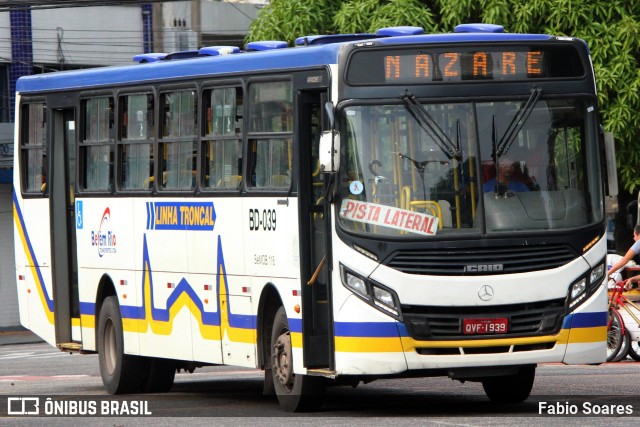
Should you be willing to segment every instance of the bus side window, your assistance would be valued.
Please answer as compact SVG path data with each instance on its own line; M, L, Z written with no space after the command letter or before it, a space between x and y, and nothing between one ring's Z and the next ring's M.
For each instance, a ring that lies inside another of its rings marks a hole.
M43 103L30 103L22 106L22 111L20 144L21 152L20 157L23 182L23 191L30 193L43 193L46 189L47 165L46 148L47 144L46 107Z
M106 191L112 189L113 173L114 111L114 102L112 97L102 96L82 100L82 126L80 137L81 187L86 190L95 191Z
M197 107L196 90L185 90L169 92L162 94L160 103L162 124L162 138L160 142L161 176L163 180L157 184L163 189L174 190L191 189L195 187L196 160L196 146L194 142L197 134L196 127L196 111Z
M119 141L120 187L125 190L141 190L149 188L152 181L153 149L152 151L154 125L153 121L154 101L152 94L132 94L120 97L119 103L120 125Z
M249 121L250 125L249 132L250 156L248 160L249 168L247 172L252 187L285 190L290 188L293 164L292 143L293 103L292 86L290 81L279 81L277 82L261 82L251 84L249 88Z
M238 87L219 87L203 91L203 112L205 116L202 121L203 125L202 150L204 176L201 181L205 187L212 189L236 190L241 187L242 179L242 108L243 102L242 89Z

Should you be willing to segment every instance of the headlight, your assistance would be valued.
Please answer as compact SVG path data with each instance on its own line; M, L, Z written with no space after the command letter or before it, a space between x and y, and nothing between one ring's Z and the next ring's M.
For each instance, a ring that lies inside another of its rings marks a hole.
M570 289L570 307L574 306L580 301L586 297L587 282L586 278L582 278L581 280L573 284Z
M578 305L589 297L602 282L605 271L605 265L603 261L595 267L585 276L581 278L570 286L568 296L568 305L569 311L574 310Z
M590 278L590 283L594 283L596 282L604 276L605 269L605 265L604 264L600 264L591 271Z
M399 308L392 294L389 290L383 289L379 286L373 285L373 289L374 301L375 305L392 314L395 316L399 316Z
M394 318L401 321L402 317L400 307L399 300L396 294L392 290L381 285L373 282L353 272L340 263L340 270L343 285L357 296L377 309Z
M343 268L343 282L345 286L358 294L363 297L369 299L368 291L364 279L351 273Z

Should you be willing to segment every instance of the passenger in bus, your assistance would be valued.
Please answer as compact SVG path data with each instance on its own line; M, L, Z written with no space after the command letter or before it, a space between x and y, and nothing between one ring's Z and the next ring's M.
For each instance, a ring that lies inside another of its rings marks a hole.
M531 190L522 179L522 173L520 170L519 162L506 158L498 158L498 164L497 179L494 177L486 181L483 185L483 192L490 192L494 191L501 194L507 191L520 192L527 192ZM495 164L491 166L495 169Z

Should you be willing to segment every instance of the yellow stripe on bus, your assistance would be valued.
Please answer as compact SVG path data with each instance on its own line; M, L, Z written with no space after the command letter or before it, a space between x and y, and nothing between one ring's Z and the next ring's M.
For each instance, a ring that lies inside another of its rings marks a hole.
M49 324L54 325L54 313L50 310L44 294L44 283L41 282L37 271L36 262L33 258L27 242L26 234L26 230L22 227L22 223L19 217L15 202L13 208L14 223L18 225L17 228L22 246L27 259L27 263L34 279L34 283L37 290L42 307Z

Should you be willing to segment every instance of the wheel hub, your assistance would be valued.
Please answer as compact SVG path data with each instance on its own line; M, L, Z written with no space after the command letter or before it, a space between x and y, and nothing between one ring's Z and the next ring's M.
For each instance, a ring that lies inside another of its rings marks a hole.
M272 355L273 361L273 374L278 381L283 385L288 386L293 383L293 370L292 365L291 342L290 335L288 332L280 335L273 347Z

